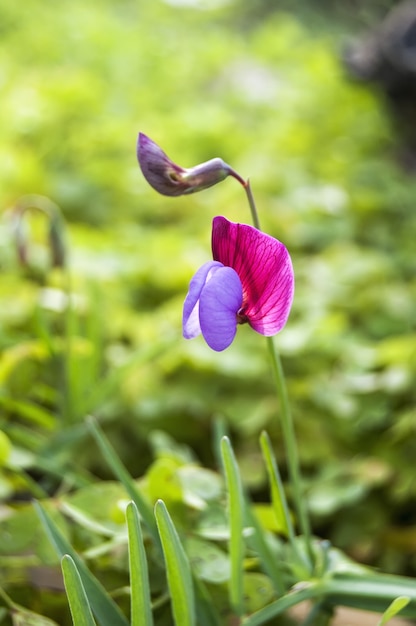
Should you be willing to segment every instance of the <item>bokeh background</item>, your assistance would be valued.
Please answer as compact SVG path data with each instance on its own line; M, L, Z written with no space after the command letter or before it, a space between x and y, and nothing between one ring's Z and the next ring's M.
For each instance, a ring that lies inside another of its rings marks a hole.
M213 439L214 424L219 421L229 429L248 490L259 503L268 499L264 467L257 438L264 428L272 437L283 476L287 471L265 341L247 327L240 327L234 344L223 354L212 353L201 338L187 343L181 336L181 307L191 275L210 255L211 219L220 213L235 221L251 221L242 189L232 178L200 194L181 198L160 197L145 183L135 159L137 132L149 134L177 163L187 167L219 155L251 183L264 229L288 245L296 273L296 296L289 322L277 341L284 365L299 444L307 498L315 533L332 541L353 558L394 573L416 574L416 303L416 179L407 131L413 120L395 108L382 82L357 79L346 61L350 47L363 42L396 2L295 2L231 0L118 0L9 3L0 1L0 351L0 584L31 607L54 602L31 578L27 554L43 542L30 532L32 516L27 503L33 496L53 496L110 480L112 476L93 446L83 421L88 413L97 417L133 476L146 476L159 450L185 450L207 468L217 468ZM66 268L51 268L47 210L60 210L57 238L66 240ZM31 207L17 225L17 217L24 206ZM16 235L26 256L21 263ZM82 505L94 507L91 496Z

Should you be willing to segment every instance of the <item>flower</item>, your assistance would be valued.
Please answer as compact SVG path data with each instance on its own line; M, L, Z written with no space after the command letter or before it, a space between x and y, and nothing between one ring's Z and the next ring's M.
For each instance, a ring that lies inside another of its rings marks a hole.
M212 186L220 182L230 175L243 182L236 172L220 158L215 158L190 168L183 168L174 163L163 151L159 146L143 133L139 133L137 145L137 156L142 173L149 184L157 191L163 195L176 196L197 192Z
M238 324L247 323L257 332L265 336L276 335L285 325L291 308L294 292L294 274L290 256L285 246L281 242L249 225L230 222L223 216L214 217L212 232L212 248L214 260L206 263L199 269L191 280L183 311L183 334L186 339L192 339L202 333L206 342L213 350L221 351L229 347L235 337Z

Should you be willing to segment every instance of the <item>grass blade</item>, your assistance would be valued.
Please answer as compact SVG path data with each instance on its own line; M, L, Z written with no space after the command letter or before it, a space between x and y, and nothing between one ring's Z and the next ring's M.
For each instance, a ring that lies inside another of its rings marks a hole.
M243 536L244 520L244 500L240 472L228 437L223 437L221 441L221 452L228 494L229 519L230 527L230 546L231 574L229 586L231 606L238 616L242 616L243 612L243 568L244 546Z
M73 624L75 626L96 626L80 575L73 560L69 555L65 555L62 559L61 564L65 587L66 592L70 608Z
M168 582L171 598L172 608L174 619L176 626L196 626L194 592L190 567L189 562L169 514L163 501L159 500L156 504L155 509L155 514L165 560Z
M405 607L407 606L410 601L410 598L406 596L401 596L392 601L392 602L387 609L383 615L377 626L384 626Z
M135 504L139 513L156 544L159 545L159 537L152 509L142 496L133 479L124 466L106 437L103 434L96 420L90 416L87 420L88 425L93 435L95 440L101 451L103 456L112 470L116 478L120 481Z
M246 518L249 525L253 528L254 532L251 541L260 559L262 569L265 571L270 578L275 588L276 592L280 595L284 594L286 587L282 565L285 567L276 557L270 549L266 540L264 531L253 510L250 502L246 501Z
M260 439L260 443L266 467L270 485L273 508L277 521L280 532L281 532L293 542L295 535L286 499L280 474L272 448L268 433L262 432Z
M129 557L131 597L131 626L153 626L153 621L147 562L140 523L138 511L134 502L130 502L127 506L126 513L126 517L128 533Z
M204 583L193 574L193 581L195 592L196 616L198 626L222 626L223 621L220 617L219 613L215 604L212 600L212 597L206 589Z
M249 616L242 621L243 626L261 626L267 623L275 617L282 614L290 608L306 600L314 599L320 597L322 593L321 588L319 584L310 584L304 588L297 591L292 591L284 596L275 601Z
M269 436L266 432L262 432L260 439L260 443L265 464L269 480L273 508L279 527L289 540L293 553L299 562L300 566L305 569L304 576L308 577L308 561L305 554L303 555L295 538L295 532L290 513L283 485L278 467Z
M71 556L76 566L89 599L92 610L100 625L101 626L129 626L128 622L121 612L119 608L101 584L93 575L63 535L52 519L38 502L34 501L34 505L40 519L49 537L57 552L61 558L67 554Z
M382 613L388 609L391 602L398 598L406 596L408 602L401 606L401 616L416 618L416 587L415 580L409 577L374 573L364 575L356 576L344 574L325 579L322 584L322 590L331 603L367 610L371 610Z

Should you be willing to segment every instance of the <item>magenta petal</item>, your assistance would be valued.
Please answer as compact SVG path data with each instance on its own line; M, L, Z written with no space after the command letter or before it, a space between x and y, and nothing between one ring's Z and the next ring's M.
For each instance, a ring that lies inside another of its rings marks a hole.
M190 339L197 337L201 332L199 317L199 301L201 293L211 273L216 269L224 267L221 263L214 261L209 261L202 266L196 273L191 280L188 293L185 299L183 310L183 338Z
M205 285L200 296L199 312L200 328L207 343L213 350L221 351L227 348L232 342L235 336L237 327L237 315L242 303L242 286L238 275L231 267L221 267L215 271Z
M212 242L213 258L224 265L231 267L238 273L242 284L243 292L243 302L240 314L245 317L253 329L266 336L271 336L279 332L286 323L293 300L294 290L294 274L290 256L286 248L281 242L249 225L234 223L220 216L213 219Z

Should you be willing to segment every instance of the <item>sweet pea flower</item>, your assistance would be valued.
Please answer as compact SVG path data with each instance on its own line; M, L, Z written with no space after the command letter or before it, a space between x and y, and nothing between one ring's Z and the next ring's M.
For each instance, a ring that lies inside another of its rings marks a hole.
M197 192L212 186L220 182L230 175L243 182L240 176L220 158L215 158L190 168L183 168L173 162L158 145L143 133L139 133L137 145L137 158L144 177L151 186L162 195L173 196L178 196Z
M291 308L294 292L294 274L290 256L285 246L278 240L249 225L230 222L223 216L214 217L212 231L212 242L213 260L206 263L199 269L191 280L183 311L183 336L187 339L196 338L201 332L209 347L216 351L221 351L229 347L235 337L238 324L248 323L255 331L265 336L274 336L285 326Z

